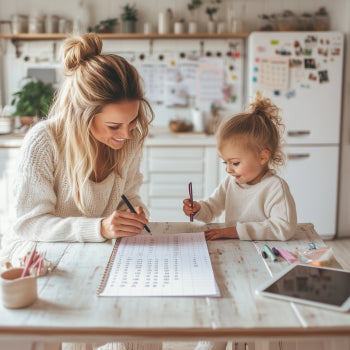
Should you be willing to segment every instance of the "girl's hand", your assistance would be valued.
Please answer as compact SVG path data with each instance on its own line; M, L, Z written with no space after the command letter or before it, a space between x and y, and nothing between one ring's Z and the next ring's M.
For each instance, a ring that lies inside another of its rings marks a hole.
M210 229L205 231L205 236L206 240L213 240L223 238L234 238L234 239L238 238L238 236L237 231L235 227L227 227L229 228L215 229Z
M105 218L101 221L101 236L107 239L112 239L120 237L129 236L133 236L141 233L144 227L148 222L142 207L135 207L136 214L129 211L122 211L116 210L109 216Z
M199 203L195 201L193 203L193 208L191 208L191 203L190 199L185 199L183 202L183 209L184 213L188 216L190 216L190 214L194 214L199 211L201 207Z

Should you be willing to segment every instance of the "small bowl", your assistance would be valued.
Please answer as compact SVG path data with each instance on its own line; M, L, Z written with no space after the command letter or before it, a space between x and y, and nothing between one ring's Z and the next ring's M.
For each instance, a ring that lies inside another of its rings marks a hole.
M176 120L171 120L169 123L169 127L172 132L188 132L193 130L193 124L185 120L181 120L180 119Z
M13 309L22 308L30 305L36 301L37 297L37 277L33 276L27 276L22 278L21 275L23 271L23 268L14 268L4 272L0 275L1 295L2 303L4 307Z

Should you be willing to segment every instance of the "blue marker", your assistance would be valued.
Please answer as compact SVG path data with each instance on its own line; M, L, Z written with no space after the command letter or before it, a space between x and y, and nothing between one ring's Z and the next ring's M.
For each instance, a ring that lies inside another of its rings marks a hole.
M276 257L280 256L279 252L278 251L274 246L272 249L272 251Z

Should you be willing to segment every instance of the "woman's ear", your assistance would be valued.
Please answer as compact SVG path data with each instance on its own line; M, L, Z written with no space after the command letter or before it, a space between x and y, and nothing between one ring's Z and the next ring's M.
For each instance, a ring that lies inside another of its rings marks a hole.
M269 161L270 157L270 151L266 149L263 149L260 153L259 160L260 158L260 164L263 165L264 165Z

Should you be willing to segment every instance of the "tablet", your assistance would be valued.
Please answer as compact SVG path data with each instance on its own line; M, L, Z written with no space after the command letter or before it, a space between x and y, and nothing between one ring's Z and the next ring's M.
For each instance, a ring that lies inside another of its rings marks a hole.
M293 264L272 279L256 290L257 294L269 297L295 302L301 303L343 312L350 310L350 271L343 270L324 267L297 264Z

